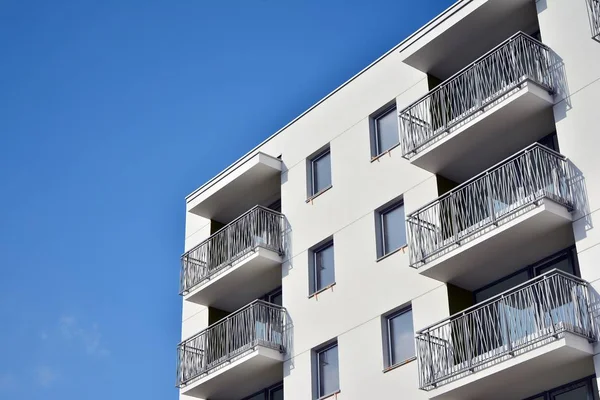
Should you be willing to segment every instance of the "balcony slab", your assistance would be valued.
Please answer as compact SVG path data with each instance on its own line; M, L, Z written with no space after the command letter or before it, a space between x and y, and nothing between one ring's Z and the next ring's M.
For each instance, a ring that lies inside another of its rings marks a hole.
M408 157L411 163L430 172L438 174L457 182L462 182L520 149L538 140L552 131L554 122L552 112L553 98L545 89L530 81L526 81L521 86L509 92L455 126L447 133L441 133L440 139L433 139L432 143L414 155Z
M234 167L230 167L195 191L186 198L188 211L204 217L216 220L222 223L227 223L254 205L278 198L277 194L280 190L281 182L282 160L260 152Z
M526 29L537 25L537 12L534 4L528 0L459 0L408 38L399 49L404 57L404 62L421 71L432 75L442 80L447 78L467 64L499 43L514 32Z
M225 363L216 369L211 370L209 374L202 376L179 389L182 394L203 399L222 400L240 399L261 389L283 380L283 354L273 349L258 346L254 350L235 359Z
M565 331L560 339L552 339L547 343L527 351L527 349L514 356L508 356L485 368L463 374L452 381L428 392L429 398L437 400L470 400L483 399L492 400L523 399L549 389L572 381L594 373L593 358L594 351L593 346L587 339Z
M277 253L258 246L254 251L250 251L235 260L220 271L193 288L190 292L183 296L185 300L227 311L233 311L261 296L281 284L281 269L282 257Z
M566 207L546 198L539 201L538 205L532 204L497 221L498 226L491 224L469 238L465 238L461 244L448 247L443 254L432 259L417 269L423 275L444 282L448 282L469 290L474 290L503 277L523 267L573 243L572 216Z

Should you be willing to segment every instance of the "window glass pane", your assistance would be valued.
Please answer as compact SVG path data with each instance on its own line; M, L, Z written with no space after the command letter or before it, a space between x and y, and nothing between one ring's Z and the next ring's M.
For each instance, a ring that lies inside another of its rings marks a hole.
M571 260L571 258L565 255L565 256L557 258L544 265L540 267L536 270L536 275L540 275L551 270L556 269L572 274L574 274L574 269Z
M588 385L584 385L565 391L560 390L562 393L550 396L552 400L588 400Z
M388 320L390 356L390 361L391 365L404 361L415 356L414 336L412 316L412 311L407 311L391 317Z
M378 155L388 150L399 143L398 122L396 114L396 108L394 108L387 113L379 117L375 120L375 124L377 145L377 155Z
M528 272L525 270L511 277L501 281L485 289L476 292L475 297L476 303L478 303L503 292L512 288L528 280L529 276Z
M325 189L331 185L331 162L330 153L328 152L325 154L320 156L312 161L313 177L313 195Z
M382 215L383 255L384 255L401 247L406 244L406 232L405 225L404 206L401 205L393 209L385 212Z
M277 305L282 306L282 292L280 291L276 293L269 296L269 302Z
M271 390L270 392L270 396L269 400L283 400L283 388L282 386Z
M250 397L244 400L267 400L265 394L265 392L264 391Z
M315 290L317 291L335 282L334 269L334 249L332 244L324 248L320 249L315 252L315 271L316 285Z
M329 348L318 353L319 375L319 397L330 394L339 390L338 358L338 352L337 345Z

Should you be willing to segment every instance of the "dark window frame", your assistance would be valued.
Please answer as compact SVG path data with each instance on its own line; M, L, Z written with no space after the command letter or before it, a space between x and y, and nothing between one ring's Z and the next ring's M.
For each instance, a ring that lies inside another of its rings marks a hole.
M334 242L333 238L330 238L311 249L311 278L310 293L311 295L319 292L334 284L335 284L335 251ZM317 258L318 254L328 248L332 248L333 256L333 263L332 267L333 271L333 281L325 285L321 286L319 280L318 265Z
M262 394L264 394L266 400L271 400L272 393L278 389L282 389L284 385L283 381L282 381L266 388L260 390L248 396L243 398L242 400L247 400L252 398L257 395Z
M580 387L587 386L588 392L588 398L597 399L600 397L596 394L594 394L594 387L593 380L596 379L596 375L592 375L585 377L551 389L540 393L538 393L523 400L539 400L540 398L544 400L553 400L556 395L567 393L569 391Z
M371 121L371 132L372 150L371 154L372 158L376 158L380 156L390 150L396 147L400 144L400 131L399 126L397 126L398 132L398 142L387 149L383 150L381 148L381 137L380 132L378 128L378 121L391 113L397 113L398 109L395 100L393 102L385 106L372 115L370 119Z
M339 377L340 373L339 368L339 348L337 338L313 350L315 359L315 394L317 399L325 398L339 392L340 390L340 386ZM337 374L338 388L329 393L321 393L321 371L320 356L325 352L334 348L337 348L337 363L338 365Z
M575 276L580 277L579 263L575 245L571 245L529 265L484 286L472 291L474 304L478 304L477 299L477 294L517 275L526 271L528 275L528 280L538 276L537 271L564 257L570 259ZM479 302L487 300L485 298Z
M391 321L395 318L405 314L410 313L412 318L412 305L407 305L388 313L389 314L384 315L385 331L385 349L386 353L384 359L385 368L388 369L404 364L416 358L416 351L414 337L414 320L412 325L413 333L413 345L414 355L403 360L394 360L393 351L393 336L391 330Z
M401 200L394 203L379 211L378 213L380 226L380 230L379 234L381 235L381 250L380 248L381 253L380 257L388 255L407 245L406 228L406 215L404 210L404 216L403 221L404 223L405 243L396 248L392 249L386 249L386 225L384 219L385 215L400 208L404 208L404 201Z
M329 146L328 146L310 157L310 161L309 165L310 173L309 198L313 197L326 190L332 186L332 175L330 178L331 184L319 190L315 187L316 179L316 163L323 158L329 154L330 171L330 175L332 174L331 161L331 150Z

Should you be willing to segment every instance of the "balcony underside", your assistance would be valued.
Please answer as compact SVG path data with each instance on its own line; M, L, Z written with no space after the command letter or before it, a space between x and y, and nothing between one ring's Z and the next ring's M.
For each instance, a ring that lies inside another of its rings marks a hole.
M222 270L204 281L191 290L183 299L227 311L234 311L246 304L279 286L281 282L281 269L282 257L275 252L259 247L234 261L229 265L224 266Z
M457 182L462 182L511 155L522 148L538 140L554 130L554 122L552 110L553 98L547 91L534 83L526 81L520 88L516 88L481 110L476 110L472 116L466 116L464 122L458 123L447 132L442 132L429 144L409 159L411 163L430 172L438 174Z
M259 346L252 352L222 365L205 376L200 378L181 388L181 393L186 395L203 399L218 400L225 400L240 399L261 389L283 380L283 355L277 351Z
M192 194L187 198L188 210L198 215L224 223L231 221L256 204L266 205L279 197L282 165L281 160L262 153L258 153L230 171L226 170L223 176L218 176Z
M528 31L537 27L537 12L534 2L527 0L474 0L472 1L461 1L452 6L444 13L425 26L412 37L408 39L408 43L401 53L406 55L404 62L422 71L430 74L442 80L447 78L475 59L489 50L517 31Z
M574 243L571 224L572 218L567 208L548 199L543 199L538 206L533 204L498 221L498 227L489 221L481 221L481 225L486 227L477 233L463 239L462 243L457 245L448 240L448 247L418 269L421 274L443 282L448 282L469 290L478 289L521 268Z
M530 350L526 348L518 352L513 356L506 356L489 365L485 365L472 372L467 372L457 377L453 381L428 392L429 398L437 400L472 400L481 399L492 400L523 399L549 389L589 375L594 373L593 359L593 345L589 343L587 339L565 331L560 339L551 338L545 339L547 343Z

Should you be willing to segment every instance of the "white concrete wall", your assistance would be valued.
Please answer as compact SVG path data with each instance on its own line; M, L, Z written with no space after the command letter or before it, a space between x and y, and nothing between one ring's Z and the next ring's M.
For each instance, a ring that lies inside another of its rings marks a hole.
M600 291L600 182L598 176L600 172L600 158L598 154L600 147L600 43L592 40L585 0L540 0L536 3L542 39L557 55L563 65L565 89L558 99L554 109L557 132L561 153L568 157L584 178L585 191L580 195L584 203L573 226L581 274L582 278L591 282L596 291ZM596 362L596 375L600 376L599 362Z
M395 50L258 149L268 154L282 154L284 169L282 176L282 210L290 225L290 252L283 266L283 301L293 322L293 342L284 369L286 399L310 399L312 391L311 350L326 341L337 337L339 346L341 398L383 397L387 393L400 391L408 398L426 398L426 393L419 390L416 361L384 374L381 317L389 311L412 302L415 328L419 329L449 315L447 292L444 284L421 276L408 265L408 251L402 251L376 263L375 221L374 211L390 200L403 196L407 213L437 197L436 180L430 173L412 166L402 158L399 147L377 161L371 162L369 116L381 107L395 99L399 108L403 108L428 91L426 75L404 64ZM329 236L335 237L336 286L315 298L309 298L308 248ZM329 142L331 150L333 188L310 203L306 203L306 158ZM192 304L183 304L182 338L188 337L206 327L208 314L204 307ZM209 236L209 221L188 212L186 224L186 250L192 247Z
M430 173L413 166L403 159L398 148L376 161L371 161L369 116L394 98L400 110L427 92L426 75L402 63L403 55L393 51L251 153L260 151L273 155L282 154L282 210L291 228L289 253L282 268L283 302L293 323L292 345L284 369L285 399L310 399L312 394L311 350L330 339L337 338L339 347L341 399L388 398L390 393L401 394L401 398L426 399L428 394L418 389L417 362L412 362L384 374L381 315L402 305L412 304L414 327L416 331L449 315L447 288L443 283L421 276L409 266L408 251L401 251L377 262L376 253L374 210L393 199L403 197L407 214L437 197L436 179ZM584 0L538 0L536 4L543 41L562 59L566 84L554 109L561 152L567 156L585 177L586 205L574 225L582 276L600 289L600 268L596 266L600 253L600 235L595 227L600 223L600 185L596 176L600 169L600 157L596 156L600 143L600 131L597 114L600 103L600 44L591 40ZM334 237L336 286L316 297L309 298L309 276L308 249L329 236ZM328 143L331 150L333 188L306 204L306 158ZM182 323L182 338L188 337L207 327L208 313L205 307L184 301ZM185 249L189 249L209 236L210 221L187 212Z
M600 94L600 44L592 40L585 0L540 0L537 4L542 39L560 58L564 66L564 79L567 89L565 95L561 96L554 107L556 126L561 153L568 157L583 177L585 190L580 197L585 201L574 223L574 232L582 277L589 281L594 282L600 278L600 267L597 262L600 258L600 182L597 175L600 171L600 158L598 154L600 147L600 118L599 114Z
M292 252L284 265L283 278L283 300L293 322L293 345L284 367L285 399L308 399L312 394L311 350L325 342L337 337L339 347L341 392L338 399L382 398L391 393L401 393L407 398L426 398L426 393L418 390L417 365L413 362L384 374L381 316L394 308L413 302L415 327L422 327L449 315L446 285L420 275L408 265L408 252L399 252L376 263L375 210L392 199L403 196L409 212L437 197L435 179L431 174L409 164L397 149L377 161L371 162L369 115L395 98L400 109L427 92L426 76L403 64L398 53L393 52L287 129L281 137L283 159L286 169L282 181L282 210L291 225ZM309 248L330 236L334 238L336 286L309 299ZM312 203L306 203L306 158L328 142L331 150L333 188L315 199Z

